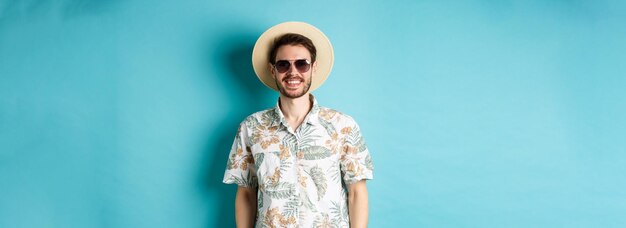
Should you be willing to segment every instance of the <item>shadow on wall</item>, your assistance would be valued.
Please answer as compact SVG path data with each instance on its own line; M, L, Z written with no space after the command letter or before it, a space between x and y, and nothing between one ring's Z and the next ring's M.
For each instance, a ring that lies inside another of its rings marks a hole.
M30 16L34 14L58 14L64 19L68 19L75 16L99 14L109 10L120 1L116 0L108 0L104 1L100 0L12 0L0 1L0 19L3 19L11 17L15 17Z
M216 200L210 203L216 209L217 214L209 216L216 222L208 227L235 227L234 205L237 186L223 184L222 182L228 156L240 122L247 116L253 113L267 108L273 105L265 102L272 94L270 90L266 88L258 81L251 64L252 50L258 34L253 34L249 29L247 34L242 28L242 33L227 35L219 39L218 43L208 48L209 54L212 58L213 69L210 71L223 73L226 75L216 75L224 86L228 86L228 93L223 96L228 104L233 104L227 114L213 130L205 148L202 152L206 157L200 167L204 168L201 172L203 188L207 190L209 194L214 194Z

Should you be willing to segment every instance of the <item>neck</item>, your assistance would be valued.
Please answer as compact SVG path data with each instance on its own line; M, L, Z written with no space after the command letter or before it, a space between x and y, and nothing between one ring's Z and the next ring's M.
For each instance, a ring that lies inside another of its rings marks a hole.
M288 122L293 123L301 123L312 107L312 101L309 93L308 93L298 98L290 98L286 97L281 94L279 100L280 101L279 105L282 112Z

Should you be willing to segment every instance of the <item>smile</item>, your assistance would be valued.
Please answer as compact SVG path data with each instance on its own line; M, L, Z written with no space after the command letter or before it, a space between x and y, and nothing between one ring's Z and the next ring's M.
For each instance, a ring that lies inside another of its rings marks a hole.
M289 80L286 82L290 85L296 85L300 83L302 81L298 80Z
M290 88L294 88L298 87L303 83L303 79L297 77L293 77L291 78L285 79L284 82L286 83L286 87Z

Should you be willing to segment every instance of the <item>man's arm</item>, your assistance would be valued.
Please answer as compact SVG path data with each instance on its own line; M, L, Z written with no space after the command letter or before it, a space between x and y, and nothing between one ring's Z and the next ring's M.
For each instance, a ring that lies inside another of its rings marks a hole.
M367 227L368 219L368 193L365 180L361 180L353 184L348 185L348 202L350 221L350 228L363 228Z
M239 186L237 190L235 202L236 218L236 224L238 228L249 228L254 227L255 220L256 216L257 206L257 189L253 188L243 187Z

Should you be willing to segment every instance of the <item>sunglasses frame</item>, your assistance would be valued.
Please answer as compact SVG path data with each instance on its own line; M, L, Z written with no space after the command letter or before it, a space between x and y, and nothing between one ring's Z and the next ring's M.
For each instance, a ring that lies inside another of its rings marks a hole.
M304 73L308 72L311 68L312 64L310 60L306 59L296 59L294 60L278 60L273 64L272 65L275 70L279 73L285 73L291 69L293 63L294 66L295 64L296 70L300 73ZM287 62L288 65L287 66L283 71L279 70L276 66L279 62ZM298 65L297 61L303 61L307 64L303 65ZM302 70L301 67L305 67L306 65L306 70Z

